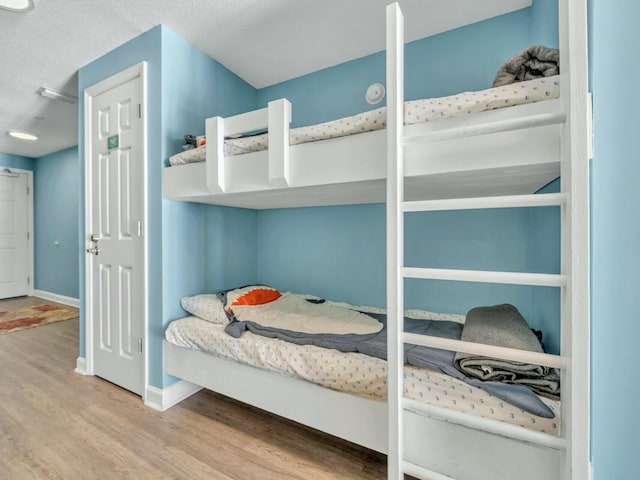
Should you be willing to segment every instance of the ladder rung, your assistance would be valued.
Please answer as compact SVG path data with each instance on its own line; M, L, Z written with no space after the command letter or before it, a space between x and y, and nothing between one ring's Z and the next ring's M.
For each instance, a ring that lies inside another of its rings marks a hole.
M566 449L566 440L561 437L545 433L490 419L455 411L445 408L427 404L411 399L403 398L402 405L405 410L409 410L435 418L464 426L470 428L483 431L502 436L535 444L541 446L561 450Z
M403 342L415 345L419 345L434 348L495 358L524 363L551 367L562 369L565 363L563 357L555 355L516 349L451 339L419 334L409 333L403 333Z
M431 142L496 133L555 124L559 124L565 121L566 115L562 112L551 112L494 121L490 122L486 122L421 133L408 135L401 137L401 144L407 146Z
M402 464L403 472L423 480L455 480L453 477L447 476L409 462L403 460Z
M562 193L553 193L549 194L539 194L485 197L415 201L402 202L401 207L402 211L407 212L432 211L467 210L476 209L503 208L534 207L557 206L565 205L566 200L566 194Z
M545 274L513 272L504 272L471 270L426 268L403 267L401 270L401 275L406 278L414 278L423 279L468 282L491 283L523 285L533 286L562 287L566 286L566 279L565 275L557 274Z

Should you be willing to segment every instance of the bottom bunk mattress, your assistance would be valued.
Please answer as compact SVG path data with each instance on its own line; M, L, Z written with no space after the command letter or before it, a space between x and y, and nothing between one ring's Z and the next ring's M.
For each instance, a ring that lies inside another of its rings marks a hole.
M303 379L331 389L380 401L386 401L387 361L359 353L347 353L311 345L298 345L278 339L263 337L246 331L239 339L225 333L225 325L215 324L193 316L171 322L164 335L168 342L180 347L193 349L255 367ZM559 434L560 418L560 402L541 397L542 401L554 412L556 418L543 418L529 413L460 380L436 371L407 365L404 371L404 397L463 413L471 414L554 435Z

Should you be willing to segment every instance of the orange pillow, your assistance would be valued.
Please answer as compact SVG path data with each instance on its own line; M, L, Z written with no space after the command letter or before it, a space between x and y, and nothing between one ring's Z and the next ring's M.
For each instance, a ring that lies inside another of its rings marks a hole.
M262 305L276 300L281 297L280 291L264 286L252 286L230 291L227 295L227 312L232 313L233 306L249 306Z

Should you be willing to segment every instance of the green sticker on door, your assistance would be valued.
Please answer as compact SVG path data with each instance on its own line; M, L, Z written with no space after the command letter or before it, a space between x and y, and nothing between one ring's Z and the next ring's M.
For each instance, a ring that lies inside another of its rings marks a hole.
M108 150L114 149L119 147L119 134L117 134L107 138L107 146Z

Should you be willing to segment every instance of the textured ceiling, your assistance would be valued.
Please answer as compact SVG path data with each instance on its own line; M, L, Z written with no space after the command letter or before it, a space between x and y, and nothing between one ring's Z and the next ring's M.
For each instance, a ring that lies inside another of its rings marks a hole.
M158 24L164 24L253 85L260 88L379 51L384 49L384 9L389 0L34 0L34 9L24 14L0 10L0 152L37 157L77 144L77 105L46 99L35 93L41 85L77 95L76 70ZM531 0L399 0L406 19L406 40L410 41L531 5ZM36 143L14 140L5 133L10 129L33 131L41 137Z

